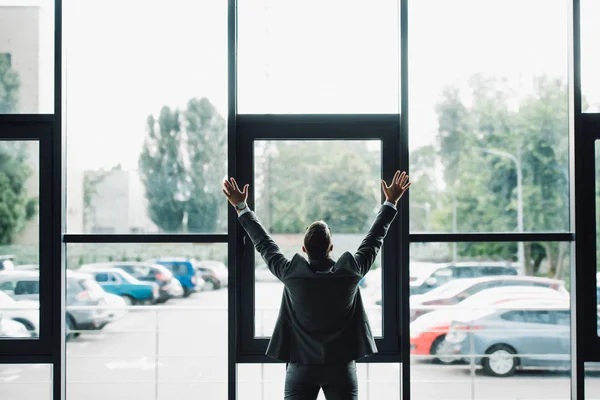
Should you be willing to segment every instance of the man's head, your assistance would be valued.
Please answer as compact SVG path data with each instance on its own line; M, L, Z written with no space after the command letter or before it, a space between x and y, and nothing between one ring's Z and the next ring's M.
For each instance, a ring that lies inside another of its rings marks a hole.
M316 221L307 228L304 238L304 245L301 249L306 252L309 258L314 260L323 259L329 256L329 253L333 250L333 246L331 238L331 232L327 224L323 221Z

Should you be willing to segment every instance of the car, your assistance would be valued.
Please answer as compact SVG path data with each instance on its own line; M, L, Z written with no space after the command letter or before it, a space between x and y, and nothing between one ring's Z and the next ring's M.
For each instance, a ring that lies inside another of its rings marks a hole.
M410 332L411 354L425 356L433 356L433 362L447 364L455 361L459 358L452 354L446 347L447 343L444 339L450 328L452 319L467 314L483 309L492 309L496 307L505 307L511 303L526 299L554 301L558 304L562 304L569 296L563 292L544 287L526 286L508 286L486 289L477 293L454 305L435 310L418 318L410 324Z
M27 300L17 301L3 291L0 291L0 307L1 317L7 318L20 323L24 325L29 332L31 337L39 337L39 301Z
M518 264L502 262L493 262L465 262L443 263L410 262L410 294L413 295L426 293L431 290L441 286L450 281L458 279L476 278L486 276L513 275L518 275Z
M165 303L169 298L183 297L183 290L181 286L170 270L161 265L142 262L127 262L113 262L86 264L81 266L80 270L85 271L93 269L112 268L117 268L122 270L141 281L155 283L159 289L159 294L156 303Z
M39 269L39 264L20 264L14 266L14 270L25 271L38 271Z
M418 295L410 296L410 321L413 321L422 315L441 307L454 305L471 296L483 290L503 286L530 286L545 287L565 293L567 293L564 281L549 278L525 276L489 276L477 278L463 279L451 281L443 285L422 295Z
M255 281L258 282L280 282L278 278L269 270L266 264L261 264L255 268Z
M9 339L24 339L31 338L30 332L27 329L22 323L10 319L4 318L0 318L0 338Z
M204 260L200 261L194 260L194 266L204 280L205 282L203 290L217 290L228 285L228 270L224 263L212 260Z
M15 264L14 266L13 259L16 257L13 255L0 255L0 271L11 271L15 269Z
M201 275L201 273L196 270L194 266L194 260L192 259L181 257L164 257L154 260L148 260L148 262L162 265L169 269L180 283L184 291L184 297L188 297L193 293L202 290L205 282Z
M448 343L448 348L456 355L472 360L476 365L480 365L486 374L495 377L505 377L513 375L518 368L529 367L570 367L570 316L569 301L565 300L561 305L541 301L524 300L519 304L511 303L505 308L489 310L484 309L453 320L445 339Z
M103 291L93 280L91 276L67 271L66 278L66 320L67 340L78 335L78 331L103 329L111 320L108 311L101 308L106 303L102 296ZM39 271L1 271L0 276L0 289L17 301L28 300L39 301Z
M158 300L159 294L158 285L152 282L143 282L137 279L128 273L118 268L83 265L78 271L91 275L96 282L107 292L120 296L128 306L140 304L154 304Z

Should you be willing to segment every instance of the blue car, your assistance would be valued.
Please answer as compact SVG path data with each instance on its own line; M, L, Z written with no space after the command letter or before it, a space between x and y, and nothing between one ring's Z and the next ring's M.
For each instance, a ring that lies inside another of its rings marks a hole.
M137 279L123 270L116 268L98 268L92 265L88 266L84 265L78 271L91 275L100 286L107 292L122 297L127 305L146 304L155 304L159 297L159 286L152 282L144 282Z
M156 264L162 265L169 269L177 280L181 283L184 291L184 297L188 297L193 293L201 290L204 283L204 281L194 267L194 260L180 257L166 257L150 261Z

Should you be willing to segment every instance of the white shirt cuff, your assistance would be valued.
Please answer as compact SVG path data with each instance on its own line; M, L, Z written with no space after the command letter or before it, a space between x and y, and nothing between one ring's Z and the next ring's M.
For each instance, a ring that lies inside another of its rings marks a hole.
M388 201L386 201L382 204L385 205L392 207L395 211L396 209L396 205L395 205L392 203Z
M249 207L246 207L245 209L241 211L238 215L238 218L242 216L244 214L248 212L250 212L250 211Z

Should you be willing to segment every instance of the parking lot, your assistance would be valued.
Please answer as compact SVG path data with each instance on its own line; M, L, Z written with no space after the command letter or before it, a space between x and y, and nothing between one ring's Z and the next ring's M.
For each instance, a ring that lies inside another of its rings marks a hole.
M84 333L67 344L67 384L69 400L146 399L225 399L227 394L227 291L221 290L197 293L188 298L171 300L162 306L140 307L133 309L121 320L111 323L101 331ZM483 375L479 369L472 370L468 365L435 365L428 360L414 359L411 365L411 389L415 399L564 399L569 397L570 381L568 371L526 370L508 378L495 378ZM42 366L5 366L0 369L0 398L20 400L48 399L50 391L50 370ZM240 399L281 399L283 390L284 368L282 364L249 364L238 366L238 391ZM361 399L376 399L399 398L401 366L397 364L360 364L358 370L360 382ZM257 283L257 308L271 308L279 303L280 285L275 283ZM588 393L600 393L600 374L595 373L588 380ZM271 324L270 318L266 318L265 324Z

